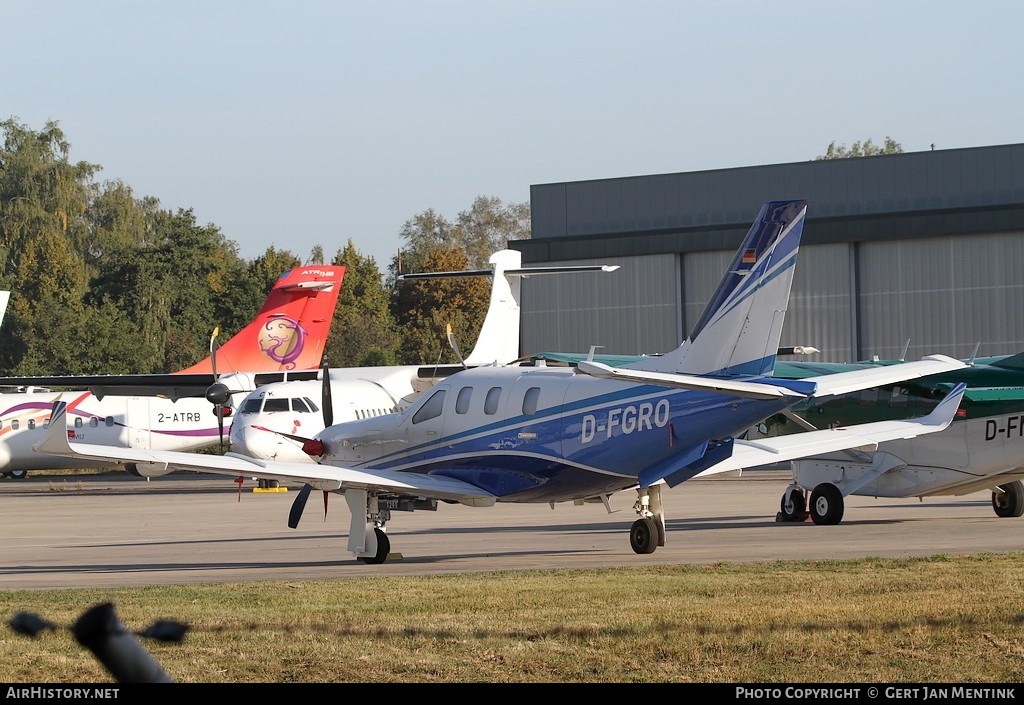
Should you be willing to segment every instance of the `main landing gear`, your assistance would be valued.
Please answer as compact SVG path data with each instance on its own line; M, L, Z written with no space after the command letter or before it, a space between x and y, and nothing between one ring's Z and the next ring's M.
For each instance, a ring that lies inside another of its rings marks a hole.
M1024 516L1024 485L1019 480L1000 486L992 492L992 507L998 517L1019 517Z
M358 560L368 564L380 564L386 561L390 552L390 541L385 530L386 521L390 519L390 510L379 506L378 495L365 490L347 489L344 495L352 517L349 535L348 548Z
M661 485L653 485L648 487L638 489L638 497L634 505L634 509L640 517L632 525L630 531L630 544L636 554L652 554L658 546L664 546L666 533L663 507L661 497Z
M828 482L822 482L811 492L809 504L804 488L795 483L788 486L781 499L777 522L801 522L810 517L816 525L835 525L841 522L844 511L844 499L842 493L836 485Z

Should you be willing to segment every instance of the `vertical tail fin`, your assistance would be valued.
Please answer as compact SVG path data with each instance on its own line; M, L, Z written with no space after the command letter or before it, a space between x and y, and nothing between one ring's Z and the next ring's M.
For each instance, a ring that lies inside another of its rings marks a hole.
M806 200L766 201L703 313L686 341L673 352L630 365L653 371L723 375L770 375L774 367L784 319L788 304L806 211Z
M489 261L494 269L444 272L427 272L403 275L401 279L422 279L448 277L486 276L492 278L489 306L474 348L464 361L467 366L501 365L513 362L520 356L521 282L523 277L538 275L583 272L610 272L619 269L619 265L580 265L548 266L521 268L522 252L506 249L493 253Z
M242 372L265 372L314 369L320 366L346 267L330 265L307 265L285 272L276 282L256 318L238 333L217 348L216 371L220 375ZM213 359L208 357L178 373L213 373Z

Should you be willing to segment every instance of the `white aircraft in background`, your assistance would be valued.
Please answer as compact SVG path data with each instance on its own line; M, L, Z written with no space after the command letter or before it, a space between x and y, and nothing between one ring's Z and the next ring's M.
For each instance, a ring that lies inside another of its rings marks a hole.
M240 402L230 435L231 450L262 459L314 462L302 449L303 442L332 424L375 417L404 409L422 392L432 387L443 378L467 367L512 364L519 356L522 279L541 275L617 271L619 265L583 265L522 267L521 252L503 249L490 257L491 269L415 273L400 276L401 280L413 281L439 278L488 277L492 282L488 309L473 351L458 365L413 365L337 368L329 369L329 385L321 381L291 381L262 385ZM449 329L449 342L459 357L459 352Z
M390 540L384 528L393 511L435 506L438 501L483 507L506 503L603 502L610 512L610 496L623 490L637 491L634 507L639 516L630 529L630 543L635 553L649 554L666 541L661 491L691 478L846 448L872 448L882 441L938 431L950 424L964 390L957 385L933 412L922 419L884 421L747 442L738 437L760 421L805 400L961 367L964 363L941 355L919 361L798 381L770 378L775 362L806 212L805 200L766 202L690 336L677 350L618 368L583 360L574 368L491 366L469 368L445 378L401 412L330 426L304 445L317 464L263 460L231 453L217 456L69 444L65 434L51 431L37 448L39 452L133 463L148 476L181 470L305 483L293 503L288 525L296 527L311 490L342 493L352 514L347 547L359 561L381 564L390 554ZM63 418L64 405L57 403L53 418Z
M1 385L44 385L82 387L76 391L15 391L0 394L0 473L19 479L32 470L78 468L110 465L62 456L48 456L33 452L32 446L41 440L55 401L66 402L67 434L71 442L155 449L188 451L214 445L224 439L224 417L230 414L232 399L239 400L262 380L278 380L302 370L306 378L317 374L343 278L345 267L318 265L295 268L283 274L275 283L257 317L223 345L216 347L216 332L211 342L211 356L184 370L164 375L45 376L1 379ZM217 375L217 366L227 373Z

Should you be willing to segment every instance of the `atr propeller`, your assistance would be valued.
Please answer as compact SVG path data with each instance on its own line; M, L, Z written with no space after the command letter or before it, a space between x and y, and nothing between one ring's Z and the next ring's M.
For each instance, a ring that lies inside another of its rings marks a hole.
M216 353L219 346L217 339L220 327L216 327L211 335L210 344L211 367L214 381L206 390L205 397L214 407L214 411L218 421L219 440L222 448L224 444L224 416L231 412L224 413L233 392L224 383L219 380L217 373L217 358Z

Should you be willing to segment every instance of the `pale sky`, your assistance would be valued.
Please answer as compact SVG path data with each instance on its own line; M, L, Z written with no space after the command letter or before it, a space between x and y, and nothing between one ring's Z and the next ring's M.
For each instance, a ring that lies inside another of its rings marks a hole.
M1007 1L796 0L715 2L571 0L278 1L256 0L2 0L0 119L14 118L34 131L56 119L71 144L71 160L100 164L99 181L122 180L138 197L155 196L165 209L192 208L200 225L214 224L251 260L271 246L305 257L318 244L329 258L350 239L383 270L400 245L402 223L430 207L452 221L481 194L510 203L528 202L530 185L805 161L823 153L829 144L893 138L908 152L1024 142L1024 60L1020 51L1024 3Z

